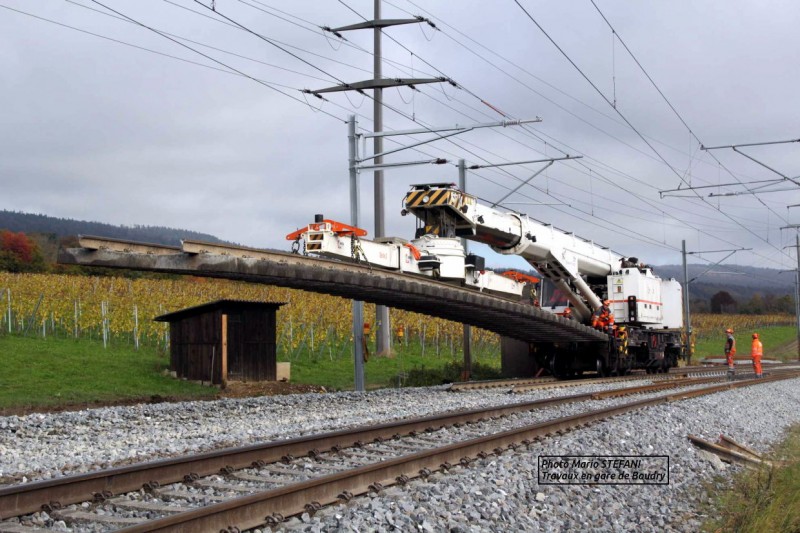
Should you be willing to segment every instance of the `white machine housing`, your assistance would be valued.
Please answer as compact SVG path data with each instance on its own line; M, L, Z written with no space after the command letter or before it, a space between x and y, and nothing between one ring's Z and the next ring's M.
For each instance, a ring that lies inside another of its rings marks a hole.
M660 328L680 328L682 324L682 286L674 279L664 280L654 275L651 268L628 267L614 272L608 278L608 298L612 312L619 323L638 323Z
M411 241L398 238L381 238L378 242L361 238L337 230L331 221L310 224L300 235L305 242L306 253L353 262L362 262L375 267L434 278L446 282L456 282L476 289L513 297L521 297L525 282L520 282L485 269L482 264L475 264L475 255L466 255L459 238L444 238L433 235L425 235Z

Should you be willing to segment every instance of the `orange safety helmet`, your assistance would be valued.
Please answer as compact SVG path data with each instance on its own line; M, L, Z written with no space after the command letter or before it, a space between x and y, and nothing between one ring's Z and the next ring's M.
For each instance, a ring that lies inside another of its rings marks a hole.
M568 307L564 309L563 313L564 315L568 315L571 314L571 309Z
M757 339L759 338L759 334L757 333L753 333L752 336L753 339Z
M731 334L735 333L733 332L735 331L731 328L727 328L725 332Z

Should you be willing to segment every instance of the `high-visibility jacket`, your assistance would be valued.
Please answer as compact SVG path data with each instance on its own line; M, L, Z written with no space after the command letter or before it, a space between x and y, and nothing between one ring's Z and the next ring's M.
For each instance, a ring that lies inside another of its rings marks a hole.
M760 340L756 338L752 340L751 355L754 371L757 377L762 377L762 366L761 361L763 353L763 348L762 344Z
M734 365L734 357L736 353L736 346L735 339L732 334L728 334L728 335L724 350L728 366L732 368Z
M733 335L729 334L725 345L724 352L727 357L727 355L734 356L736 353L736 346L735 339Z
M598 309L593 317L592 324L593 327L602 327L613 326L615 322L614 315L610 311L608 307L604 305Z
M753 339L751 349L751 355L752 359L756 360L760 360L763 355L763 345L759 339Z

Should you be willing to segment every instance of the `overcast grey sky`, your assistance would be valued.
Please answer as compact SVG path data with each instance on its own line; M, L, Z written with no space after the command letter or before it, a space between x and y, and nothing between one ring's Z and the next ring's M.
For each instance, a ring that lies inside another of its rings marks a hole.
M777 268L794 268L794 230L779 229L800 220L800 187L789 182L767 186L761 195L707 196L747 191L744 186L722 186L662 197L658 192L690 184L701 186L781 178L731 150L700 152L698 140L709 146L800 138L800 106L797 102L800 3L787 1L594 1L509 1L393 0L383 3L383 18L428 17L437 27L415 24L384 30L384 77L450 77L459 87L440 84L385 90L384 129L406 129L504 120L542 117L543 122L524 128L481 129L389 157L392 162L446 157L449 165L412 167L386 172L387 234L412 237L415 221L398 213L409 183L457 181L456 160L463 158L470 164L502 163L571 154L585 156L580 162L557 163L508 200L508 206L652 264L679 263L682 238L691 250L754 248L734 255L732 262ZM3 110L0 132L0 208L118 224L163 225L205 232L249 246L288 249L285 234L312 221L315 212L344 221L349 220L346 117L355 112L364 131L372 130L372 101L358 94L332 94L325 103L298 92L372 78L372 30L346 33L347 43L323 34L319 26L339 27L372 17L372 0L314 1L216 0L217 15L194 0L100 0L103 4L270 85L264 86L142 27L123 20L91 0L0 0L0 63ZM467 188L485 200L496 201L539 169L539 164L470 171ZM742 149L788 177L800 176L800 143ZM372 174L361 174L362 225L373 234ZM693 132L675 115L606 24L602 13ZM273 42L267 42L224 21L223 14ZM487 252L490 266L521 265ZM605 97L601 96L564 55L574 62ZM624 123L626 118L647 141Z

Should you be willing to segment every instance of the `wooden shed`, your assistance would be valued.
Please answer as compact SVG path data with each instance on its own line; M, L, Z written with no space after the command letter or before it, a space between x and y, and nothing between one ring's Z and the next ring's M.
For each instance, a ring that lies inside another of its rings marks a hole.
M285 303L271 303L230 300L220 300L156 317L156 321L170 323L170 368L181 378L211 382L215 384L223 384L229 380L242 381L276 381L276 312Z

